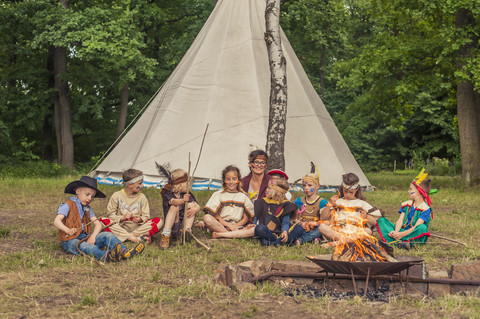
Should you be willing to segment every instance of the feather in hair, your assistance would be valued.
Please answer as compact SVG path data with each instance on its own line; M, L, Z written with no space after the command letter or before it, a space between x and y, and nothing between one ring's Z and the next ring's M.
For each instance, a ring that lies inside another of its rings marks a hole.
M161 165L156 162L155 163L155 164L160 176L166 177L168 180L168 182L171 182L172 178L170 168L170 163L168 163Z

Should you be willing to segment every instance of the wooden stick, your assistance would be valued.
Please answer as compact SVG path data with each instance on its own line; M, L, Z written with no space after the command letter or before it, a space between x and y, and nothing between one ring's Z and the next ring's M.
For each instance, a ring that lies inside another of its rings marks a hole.
M442 236L436 234L430 233L430 236L433 237L442 239L453 242L463 245L466 247L468 247L468 245L467 244L450 238Z
M184 213L182 225L182 236L181 243L182 245L185 244L186 227L187 213L188 203L190 202L187 202L183 205L185 205L184 209ZM187 182L187 194L191 193L190 192L190 172L191 166L190 153L189 151L188 158L188 163Z
M187 231L195 241L209 252L210 250L211 252L211 247L208 246L202 242L194 235L192 231L188 230Z
M197 160L192 174L192 176L193 178L196 171L199 161L203 148L204 143L207 132L209 127L209 123L208 122L204 133L203 136L200 149L199 152Z

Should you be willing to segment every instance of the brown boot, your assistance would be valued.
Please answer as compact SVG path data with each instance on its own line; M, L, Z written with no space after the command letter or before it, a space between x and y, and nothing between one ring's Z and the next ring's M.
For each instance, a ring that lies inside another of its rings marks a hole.
M169 248L170 243L171 235L165 236L166 235L162 235L160 243L160 248L164 249Z

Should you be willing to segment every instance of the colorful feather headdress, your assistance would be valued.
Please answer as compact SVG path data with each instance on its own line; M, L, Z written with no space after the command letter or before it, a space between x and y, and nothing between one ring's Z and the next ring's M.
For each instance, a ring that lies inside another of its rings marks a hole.
M319 178L319 172L317 167L312 161L311 164L311 169L310 174L306 175L303 179L304 181L307 180L308 180L316 184L316 185L320 185Z
M429 196L429 194L433 194L437 192L437 190L436 189L432 189L427 195L427 193L424 189L420 187L420 184L427 178L428 174L429 173L425 173L425 168L422 169L422 170L415 178L412 182L413 185L415 185L420 194L423 196L429 206L431 206L432 202Z

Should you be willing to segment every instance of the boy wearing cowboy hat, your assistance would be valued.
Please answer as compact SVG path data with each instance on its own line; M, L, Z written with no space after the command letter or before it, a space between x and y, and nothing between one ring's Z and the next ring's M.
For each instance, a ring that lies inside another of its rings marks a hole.
M76 246L79 242L87 238L77 246L79 251L92 256L101 261L115 262L121 259L128 259L143 251L145 245L142 243L129 250L123 246L116 236L111 233L105 232L101 232L102 228L102 224L98 221L89 205L96 197L105 199L106 195L97 188L97 180L87 176L83 176L79 179L68 184L65 188L65 193L76 195L71 197L67 201L59 206L57 214L54 221L54 225L58 230L58 239L60 240L65 251L78 255L79 253ZM92 222L94 226L93 233L91 227ZM107 247L106 251L101 249Z

